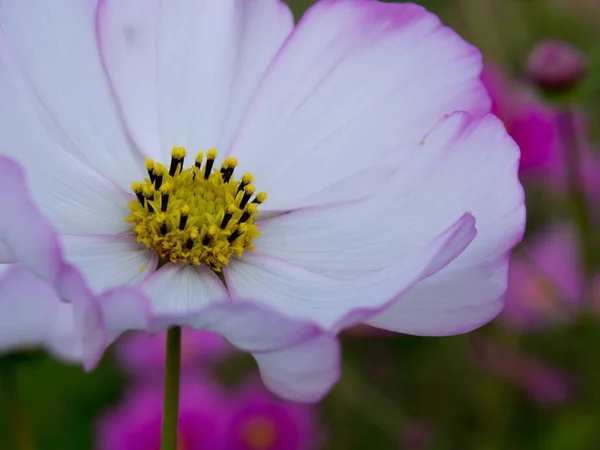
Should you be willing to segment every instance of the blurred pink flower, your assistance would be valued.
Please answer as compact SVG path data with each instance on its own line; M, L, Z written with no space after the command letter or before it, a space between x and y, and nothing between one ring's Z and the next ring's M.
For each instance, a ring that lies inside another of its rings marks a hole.
M121 367L131 373L140 375L146 378L155 375L162 378L166 354L166 332L161 332L154 336L143 332L134 332L124 337L118 344L116 356ZM204 367L224 359L234 348L219 335L208 331L200 331L185 327L182 330L181 353L181 363L183 371L197 367Z
M571 320L578 312L582 301L583 273L578 249L577 236L572 228L566 224L557 224L543 230L522 246L520 253L513 255L509 275L509 285L506 297L506 306L499 319L507 325L524 329L534 329Z
M475 364L497 375L520 388L535 401L542 405L557 405L566 403L573 398L575 391L574 381L569 373L554 368L534 356L520 354L515 350L489 340L479 340L473 344L472 358Z
M536 98L533 92L525 86L516 81L510 79L499 69L493 66L487 66L482 73L482 79L492 99L492 112L502 120L508 132L518 145L521 151L520 170L522 175L544 174L546 169L556 162L560 157L557 125L554 111L540 100Z
M226 429L226 438L224 450L312 450L320 447L322 442L323 434L318 422L315 410L307 406L292 403L281 400L271 394L258 384L251 383L230 394L231 400L230 414Z
M429 447L433 438L433 431L430 425L424 422L413 420L409 420L404 424L400 440L401 444L401 449L410 450L423 450Z
M97 446L98 450L160 450L160 444L163 398L161 389L144 388L140 390L134 390L128 393L117 407L105 413L96 423ZM197 383L186 382L181 386L178 430L179 450L227 450L223 445L224 433L228 412L226 402L217 388L207 383Z
M250 384L225 394L220 387L205 380L201 381L184 378L180 393L179 440L178 450L313 450L321 441L322 436L314 409L307 406L286 402L272 395L259 384ZM160 446L160 435L162 412L162 389L147 386L131 390L124 398L119 405L102 415L96 425L98 450L158 450Z

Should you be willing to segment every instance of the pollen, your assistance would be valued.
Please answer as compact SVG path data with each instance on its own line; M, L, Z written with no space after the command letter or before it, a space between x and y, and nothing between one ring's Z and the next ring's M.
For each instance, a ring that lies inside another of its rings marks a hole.
M206 160L203 152L198 152L193 165L184 169L185 147L173 147L169 169L149 158L144 162L149 175L141 182L132 182L132 189L137 199L129 202L130 214L125 220L133 224L133 231L138 241L156 252L163 262L190 263L197 265L206 265L216 271L221 271L223 266L228 264L233 254L240 258L245 250L253 250L252 240L260 234L255 221L259 206L268 198L265 192L255 193L254 178L251 174L244 174L239 181L233 176L238 161L234 158L225 158L219 168L214 165L217 155L216 149L210 149L206 154Z

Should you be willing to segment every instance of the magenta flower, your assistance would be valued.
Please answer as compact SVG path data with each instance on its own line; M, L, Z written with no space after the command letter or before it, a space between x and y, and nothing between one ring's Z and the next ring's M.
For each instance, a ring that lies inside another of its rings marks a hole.
M159 377L163 376L166 353L166 333L163 332L153 336L142 332L137 332L126 337L118 344L117 353L118 363L128 372L148 378L154 375ZM206 331L199 331L185 327L182 331L181 352L181 363L183 370L192 369L196 367L204 367L212 363L222 360L230 354L232 347L220 335Z
M514 257L510 269L509 286L506 297L506 306L501 316L502 321L509 325L527 329L534 329L554 323L558 323L570 320L577 314L582 301L584 277L575 233L569 225L554 225L542 231L523 248L523 253Z
M147 388L130 392L115 409L104 414L99 420L96 427L98 450L159 450L162 414L162 390ZM216 387L206 383L188 383L183 384L180 397L180 410L178 426L178 450L227 450L223 446L226 423L229 414L226 402Z
M482 79L492 99L492 112L502 120L508 132L518 145L521 151L520 170L523 175L543 175L551 165L562 162L556 119L554 111L540 100L536 98L530 90L514 81L510 80L497 68L490 66L483 71Z
M30 194L58 232L68 262L84 274L94 295L124 286L149 295L150 330L181 324L220 333L235 346L254 352L266 384L274 391L294 399L318 399L337 377L337 347L331 333L362 322L389 330L422 335L444 335L467 332L491 320L502 309L510 249L520 240L524 225L523 192L517 178L519 151L496 118L487 114L490 103L480 80L480 54L425 10L414 4L386 4L370 0L321 0L294 26L290 11L281 1L219 0L59 0L50 5L14 0L0 3L1 42L0 69L1 151L18 160L28 172ZM139 326L140 311L126 308L102 313L111 335Z
M242 389L232 394L230 413L226 428L226 437L224 449L231 450L309 450L319 448L322 438L322 432L319 428L314 410L306 406L283 401L272 395L259 385L250 383Z
M180 398L180 413L178 429L179 450L312 450L320 442L321 436L314 410L307 406L287 402L279 399L257 384L248 384L243 388L226 395L217 386L205 381L200 382L187 380L183 383ZM149 386L144 388L132 390L117 407L106 413L99 419L96 429L99 450L145 450L158 449L160 445L160 427L162 415L162 392Z

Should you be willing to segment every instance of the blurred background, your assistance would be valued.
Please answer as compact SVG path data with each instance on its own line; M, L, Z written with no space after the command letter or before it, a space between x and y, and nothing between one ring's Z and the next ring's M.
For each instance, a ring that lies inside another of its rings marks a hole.
M594 0L432 0L419 2L439 15L443 22L479 48L485 57L484 79L494 102L494 109L522 150L521 176L526 189L528 212L527 235L513 256L506 309L496 321L468 335L444 338L425 338L391 334L363 326L343 334L343 379L320 405L311 406L294 405L274 398L261 386L252 357L235 352L217 336L184 330L181 420L181 450L214 449L217 429L228 435L227 449L252 450L372 449L585 450L600 448L600 249L600 150L600 1ZM15 434L27 420L32 431L30 450L158 450L164 336L150 337L132 334L118 341L96 371L86 375L80 367L65 365L40 353L0 358L1 371L17 366L23 409L19 412L12 392L0 392L0 449L17 450ZM288 0L298 18L313 3L309 0Z

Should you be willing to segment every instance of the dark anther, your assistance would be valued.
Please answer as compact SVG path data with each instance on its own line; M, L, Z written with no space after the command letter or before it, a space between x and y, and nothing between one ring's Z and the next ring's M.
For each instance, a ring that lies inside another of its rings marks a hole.
M248 211L244 211L238 223L243 223L247 222L251 215Z
M148 202L147 200L147 205L149 213L153 213L154 212L154 208L153 207L150 203L150 201L149 203L150 198L147 198Z
M155 176L155 180L154 182L156 190L159 190L161 186L163 181L163 176L161 175L157 175L159 176Z
M152 169L148 169L148 173L150 178L151 183L155 183L154 182L156 178L153 167Z
M183 167L183 162L184 162L183 158L181 159L176 158L172 156L170 165L169 174L172 178L174 176L177 171L178 166L181 164L181 170Z
M142 206L142 208L145 204L145 198L142 192L137 192L136 195L139 201Z
M247 193L245 192L240 204L239 208L242 209L244 209L250 199L252 195L253 194Z
M213 236L207 232L207 233L203 239L202 244L206 246L207 245L209 244Z
M190 250L191 248L192 250L193 244L193 240L190 238L189 237L186 243L186 249Z
M245 183L244 181L241 181L236 192L236 197L238 193L244 190L245 186L249 183Z
M207 162L205 168L204 178L206 181L209 177L211 173L213 167L214 161L214 159L207 159Z
M166 223L163 223L160 228L161 233L163 236L166 235L167 231L167 227Z
M226 212L220 225L221 230L222 229L225 229L229 222L233 214L234 213L228 213Z
M169 194L162 194L161 209L162 212L166 212L168 205L169 198Z
M236 229L227 239L229 243L231 243L241 235L241 234L239 230L240 229Z
M179 229L180 230L184 230L187 222L188 216L183 214L180 216Z
M201 168L201 162L198 162L198 161L194 163L195 167L199 168L197 169L200 170Z
M231 168L226 169L225 173L223 177L223 181L227 184L230 180L234 172L234 168L231 167Z

